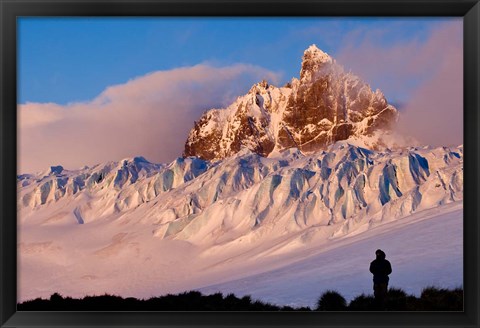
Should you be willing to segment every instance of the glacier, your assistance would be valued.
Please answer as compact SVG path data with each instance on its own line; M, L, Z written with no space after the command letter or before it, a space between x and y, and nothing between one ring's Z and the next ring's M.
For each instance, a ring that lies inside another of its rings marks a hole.
M200 288L211 291L221 282L223 291L236 290L242 293L254 292L257 288L251 283L237 287L243 279L285 268L275 283L291 277L293 273L285 270L303 258L312 260L345 243L352 245L351 250L368 236L377 238L374 232L415 221L429 222L433 228L437 221L448 228L453 216L442 217L453 208L455 223L461 227L463 191L463 147L413 147L372 151L346 141L337 142L321 151L308 153L292 148L263 157L245 148L233 156L217 161L208 161L193 157L179 158L168 164L154 164L140 156L73 170L57 166L34 174L22 174L17 177L18 209L18 242L19 272L18 301L39 297L47 297L55 292L74 297L106 293L139 297L148 297ZM271 299L277 303L293 297L289 294L283 299ZM432 210L442 219L432 220ZM269 293L258 295L269 300ZM428 227L417 230L426 232Z

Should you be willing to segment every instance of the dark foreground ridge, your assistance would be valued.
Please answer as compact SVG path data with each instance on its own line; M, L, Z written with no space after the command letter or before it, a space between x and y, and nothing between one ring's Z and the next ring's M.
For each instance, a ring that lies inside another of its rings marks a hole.
M379 309L375 302L373 295L362 295L355 297L349 304L338 292L328 291L322 294L317 303L317 307L313 309L306 307L293 308L288 306L279 306L254 300L249 295L239 298L233 294L224 295L220 293L209 295L203 295L196 290L175 295L168 295L147 299L125 298L111 295L93 296L87 296L81 299L76 299L68 297L63 297L57 293L53 294L49 299L37 299L24 302L17 305L17 311L373 311L377 310L398 311L463 311L463 288L457 288L452 290L433 287L426 287L419 297L406 294L403 290L395 288L389 289L385 308Z

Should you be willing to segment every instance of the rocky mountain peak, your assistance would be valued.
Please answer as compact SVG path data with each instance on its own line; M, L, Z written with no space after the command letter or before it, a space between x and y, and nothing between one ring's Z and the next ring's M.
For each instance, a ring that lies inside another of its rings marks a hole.
M398 113L394 106L389 105L381 90L372 91L369 85L353 74L344 72L343 68L330 56L313 44L304 51L301 64L300 79L293 78L288 87L277 87L270 85L264 80L254 85L246 95L240 97L225 109L213 109L205 112L190 132L185 145L184 156L195 156L208 160L222 159L237 154L243 147L266 157L273 151L280 151L294 147L303 152L310 152L323 149L337 141L355 138L369 140L368 146L374 148L382 144L378 139L385 131L389 131L397 121Z
M300 80L308 79L312 79L315 73L319 72L323 66L334 63L334 59L325 52L320 50L314 43L305 50L303 55L302 60L300 75Z
M304 61L308 59L312 59L318 62L332 62L333 60L331 56L330 56L325 52L320 49L314 44L312 44L304 51L303 60Z
M252 93L252 92L256 92L262 90L267 90L270 86L267 80L264 79L264 80L253 85L249 92Z

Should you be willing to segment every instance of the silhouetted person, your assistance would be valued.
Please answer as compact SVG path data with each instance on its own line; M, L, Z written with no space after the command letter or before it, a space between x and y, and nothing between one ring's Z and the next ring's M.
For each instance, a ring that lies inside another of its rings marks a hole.
M391 265L389 261L385 259L386 255L382 250L378 249L375 253L376 255L376 259L370 263L370 271L373 275L373 286L375 299L378 306L382 309L384 309L387 293L389 278L388 276L392 271Z

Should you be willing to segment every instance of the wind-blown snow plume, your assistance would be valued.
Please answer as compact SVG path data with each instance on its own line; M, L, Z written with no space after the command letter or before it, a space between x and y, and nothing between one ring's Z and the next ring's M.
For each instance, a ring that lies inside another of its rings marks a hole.
M344 41L345 46L337 54L338 61L366 80L379 84L387 95L402 93L409 96L399 108L400 114L398 129L399 133L410 136L416 139L422 144L441 146L463 144L463 24L461 19L442 24L441 28L433 30L424 40L416 40L391 44L381 42L385 32L368 30L352 32L350 36ZM412 76L417 78L416 84L412 83ZM401 29L401 24L394 27Z

